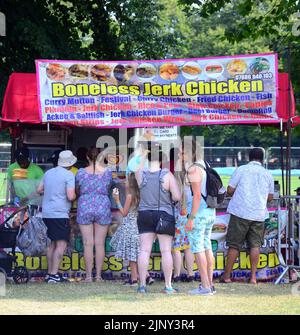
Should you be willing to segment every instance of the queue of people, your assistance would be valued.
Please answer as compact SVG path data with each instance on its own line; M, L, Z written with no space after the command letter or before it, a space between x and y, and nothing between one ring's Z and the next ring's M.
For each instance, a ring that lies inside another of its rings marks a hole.
M178 162L181 168L174 173L162 166L163 157L158 142L140 146L138 154L128 166L127 170L125 203L121 203L118 189L114 188L113 197L123 218L123 222L113 236L110 243L117 257L129 262L132 277L123 284L138 287L138 293L147 293L147 286L154 282L148 272L149 261L154 240L158 239L160 247L162 267L164 278L164 293L173 294L178 291L172 284L179 281L182 258L181 251L184 252L187 271L187 281L194 282L194 262L201 277L201 284L188 293L194 295L212 295L216 293L213 282L214 259L211 242L212 227L215 221L216 210L206 204L207 191L206 187L207 175L203 158L193 141L180 148ZM47 253L48 266L47 283L65 282L58 270L70 236L69 214L72 202L77 198L77 221L82 235L86 270L84 282L103 281L102 271L105 255L105 241L112 218L111 213L110 191L112 187L112 172L105 164L105 157L96 147L86 151L86 164L81 163L77 172L71 171L78 159L68 150L60 152L52 168L45 173L37 189L38 193L43 195L42 214L51 243ZM232 197L227 211L231 214L227 237L227 243L229 247L226 269L221 282L226 283L231 281L230 277L233 265L245 240L250 248L251 272L251 283L256 283L256 272L259 255L259 249L263 242L264 222L267 212L267 201L271 200L274 189L273 177L262 167L263 153L261 149L254 148L250 152L250 163L237 169L231 179L227 191ZM21 167L21 158L27 154L23 151L16 156L20 160L17 164ZM97 275L92 277L94 267ZM13 168L9 172L13 177Z

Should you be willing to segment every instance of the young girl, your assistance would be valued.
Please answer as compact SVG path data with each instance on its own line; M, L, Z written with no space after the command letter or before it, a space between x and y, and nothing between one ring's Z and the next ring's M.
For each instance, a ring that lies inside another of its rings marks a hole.
M175 175L181 194L181 201L179 201L176 207L176 212L175 219L176 217L175 236L173 242L172 250L174 266L174 270L173 281L177 282L181 280L182 255L182 251L184 252L184 256L186 264L187 275L186 280L188 282L192 282L194 279L194 274L193 270L194 264L194 256L190 250L190 246L187 234L185 228L187 221L187 204L192 196L191 192L190 187L186 185L185 180L185 171L176 171Z
M137 261L139 250L139 236L137 224L137 211L140 199L140 194L138 185L134 173L129 173L126 185L126 199L123 207L121 204L118 190L114 188L113 197L123 218L123 222L111 239L110 244L112 248L116 251L115 257L128 261L131 269L131 279L123 284L128 284L132 286L137 286L138 280ZM152 284L154 280L148 274L147 280L148 284Z

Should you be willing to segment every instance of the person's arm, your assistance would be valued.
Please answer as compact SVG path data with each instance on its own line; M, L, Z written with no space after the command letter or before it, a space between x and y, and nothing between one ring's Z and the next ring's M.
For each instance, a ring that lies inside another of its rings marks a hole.
M118 209L123 217L126 217L128 214L131 206L132 200L132 196L131 194L127 194L125 202L124 207L122 205L120 201L119 194L113 194L113 197L117 205Z
M232 196L233 196L234 193L240 180L240 171L238 167L234 172L228 184L227 191L227 195Z
M135 172L135 177L137 181L139 187L140 185L141 187L142 181L142 176L143 172L140 170L139 170Z
M234 194L235 190L236 189L230 186L228 186L227 189L227 195L232 196Z
M173 174L170 171L168 174L169 184L169 188L172 198L173 201L176 202L181 200L181 194L178 186L177 181Z
M76 195L75 188L67 188L67 197L70 202L74 201L76 199Z
M75 188L76 196L79 197L80 193L80 180L79 182L80 178L81 172L78 171L75 177Z
M75 200L76 199L75 184L75 177L72 172L69 171L69 172L66 184L66 191L67 199L71 202Z
M201 195L202 173L201 168L196 166L192 166L188 171L188 178L191 185L191 188L193 193L193 197L191 213L189 213L188 221L187 222L186 227L186 231L192 230L193 229L194 219L196 217L198 210L200 206L201 196Z
M37 189L37 193L41 195L44 193L44 185L43 181L41 181Z

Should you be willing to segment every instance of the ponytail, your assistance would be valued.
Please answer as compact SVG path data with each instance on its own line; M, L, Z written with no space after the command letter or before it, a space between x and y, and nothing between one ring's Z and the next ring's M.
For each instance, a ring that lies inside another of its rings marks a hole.
M87 153L87 156L91 163L92 162L93 164L93 174L95 174L96 165L96 161L99 154L99 149L94 147L95 148L90 148Z

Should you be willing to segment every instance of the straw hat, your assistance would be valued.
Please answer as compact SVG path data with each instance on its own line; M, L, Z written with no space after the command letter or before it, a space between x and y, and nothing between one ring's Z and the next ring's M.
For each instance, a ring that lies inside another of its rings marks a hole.
M72 151L68 150L67 150L60 152L58 162L58 166L65 167L70 167L74 165L77 161L77 158L73 155Z

